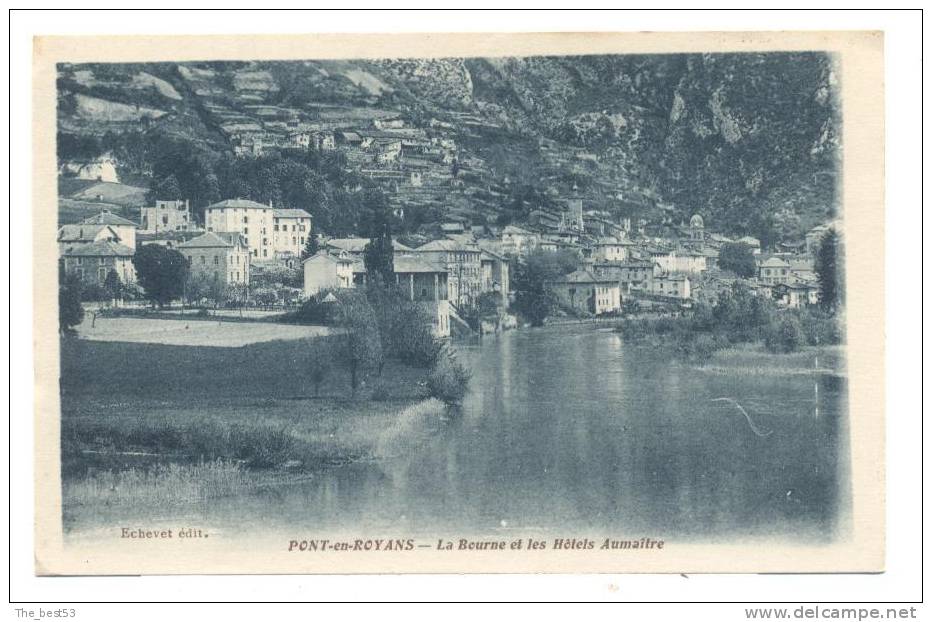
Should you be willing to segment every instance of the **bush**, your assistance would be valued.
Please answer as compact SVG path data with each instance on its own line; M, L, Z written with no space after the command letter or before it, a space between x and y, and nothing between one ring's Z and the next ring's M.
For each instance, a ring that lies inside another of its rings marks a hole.
M372 390L370 394L370 400L376 402L383 402L391 399L391 395L388 387L384 382L379 382Z
M427 387L429 396L436 398L448 405L456 405L461 403L467 393L470 377L470 373L462 364L455 360L454 355L446 350L436 361L427 378Z
M379 333L384 353L394 357L409 365L426 368L431 366L439 353L441 345L434 335L431 316L420 304L409 300L406 293L394 286L369 285L366 290L366 295L377 317Z
M677 348L678 353L685 359L695 362L706 362L711 359L714 353L728 346L730 342L725 336L706 333L699 333L695 337L689 338L679 344Z
M806 337L803 332L799 319L795 315L789 314L785 314L782 318L770 326L765 331L764 343L767 349L772 352L781 353L788 353L797 351L800 347L806 343Z
M441 343L433 336L431 319L424 310L418 307L413 303L408 303L393 323L393 330L389 337L393 353L402 361L408 364L419 367L428 367L436 361L441 348Z
M334 361L339 358L340 354L338 346L333 337L320 337L308 340L308 350L306 355L305 366L307 370L308 378L313 385L315 398L319 396L320 387L328 376L334 365Z
M296 322L303 324L326 325L331 325L335 323L336 319L337 303L329 302L324 302L324 300L330 292L322 289L319 293L313 296L303 303L292 315L291 319Z
M819 310L808 308L800 312L799 318L806 341L810 345L836 345L842 342L841 326L835 316Z
M104 287L94 282L90 283L85 283L81 291L81 302L98 302L110 300L110 294Z
M728 270L733 272L738 276L744 278L749 278L756 276L757 270L756 262L751 247L742 243L727 243L721 248L718 263L719 267L724 270Z
M83 321L84 315L84 310L81 303L82 283L73 273L65 273L60 270L59 277L59 332L64 335L72 334L75 327Z

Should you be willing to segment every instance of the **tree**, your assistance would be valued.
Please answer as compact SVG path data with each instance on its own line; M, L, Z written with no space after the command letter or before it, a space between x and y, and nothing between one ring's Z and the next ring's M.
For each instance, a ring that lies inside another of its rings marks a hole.
M753 341L761 337L761 332L773 323L774 308L772 302L759 295L755 295L748 286L740 282L735 282L730 289L722 292L711 311L712 326L717 330L727 334L732 341L739 342Z
M455 353L448 348L444 348L437 358L427 377L427 387L429 395L442 401L449 406L460 405L468 390L471 375L468 369L456 360Z
M314 386L314 396L318 397L321 384L325 381L333 366L334 350L332 337L321 337L310 340L306 361L306 367L309 379Z
M369 234L370 240L364 250L364 263L369 281L374 284L381 283L386 284L394 282L394 251L391 230L391 211L386 198L380 191L367 192L363 199L366 211L369 216Z
M778 241L792 240L800 238L802 234L800 216L790 209L785 207L774 212L772 217L774 233Z
M795 314L785 314L779 321L769 326L764 337L765 346L770 352L787 353L796 351L806 342L806 338L798 318Z
M189 267L186 259L180 252L155 244L147 244L138 248L133 258L138 281L148 299L160 307L183 295Z
M500 311L500 305L502 298L500 293L490 291L481 293L477 299L477 305L479 317L484 318L495 317L499 315Z
M302 251L301 259L303 260L318 254L320 247L317 235L312 233L308 237L304 248Z
M74 331L74 327L83 322L84 312L81 302L82 283L75 273L66 273L60 266L59 273L59 329L61 335L71 335Z
M381 365L383 355L377 318L364 293L353 291L342 292L339 304L339 324L343 331L343 356L350 370L351 386L354 395L358 386L359 372L368 367Z
M744 278L750 278L756 275L757 267L752 250L749 245L742 243L727 243L722 246L719 255L718 265L721 269L733 272L738 276Z
M123 285L117 273L114 269L110 269L106 276L103 286L109 297L113 302L122 298Z
M578 265L578 257L570 251L548 251L538 250L528 255L524 262L519 263L512 279L512 286L515 290L515 310L525 317L535 326L542 326L545 320L557 307L557 300L549 287L549 283L575 270Z
M154 178L147 196L148 203L153 203L157 200L181 200L183 193L177 177L173 174L157 180Z
M380 336L384 354L389 354L410 365L421 367L429 367L435 360L441 345L433 333L431 316L423 307L416 302L409 300L407 293L395 284L376 287L370 285L367 289L368 298L378 318Z
M844 278L843 255L841 239L833 227L823 235L815 260L815 270L819 285L819 304L826 311L833 313L844 303Z

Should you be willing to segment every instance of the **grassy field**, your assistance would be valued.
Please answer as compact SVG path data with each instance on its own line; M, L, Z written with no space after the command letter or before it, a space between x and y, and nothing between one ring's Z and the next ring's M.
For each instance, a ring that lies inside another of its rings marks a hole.
M198 318L156 319L133 317L99 317L93 321L88 316L77 328L77 333L82 339L98 341L144 343L183 346L200 346L239 347L257 343L278 340L293 340L324 335L330 332L327 327L255 322L230 322Z
M269 481L355 460L370 459L404 445L406 438L424 433L432 419L440 419L442 404L425 399L424 371L393 362L386 364L380 377L372 369L353 397L347 370L335 364L317 397L304 372L304 361L317 339L264 342L237 348L226 348L97 341L70 338L62 340L62 408L61 429L64 506L98 502L115 503L192 500L240 492Z
M796 352L790 353L777 353L769 352L761 344L738 344L715 352L707 362L698 367L704 371L733 374L756 375L803 375L822 374L845 375L845 346L807 346Z

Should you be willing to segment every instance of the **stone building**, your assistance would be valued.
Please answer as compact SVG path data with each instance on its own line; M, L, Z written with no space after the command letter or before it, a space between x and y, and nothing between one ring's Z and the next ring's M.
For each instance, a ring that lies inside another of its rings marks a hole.
M244 199L228 199L208 206L205 210L205 227L207 232L222 233L237 233L242 235L250 257L254 260L274 260L273 214L274 210L271 206Z
M272 244L276 256L285 255L300 256L311 233L312 216L308 212L298 209L274 209L272 216Z
M136 282L136 275L133 262L134 250L123 244L108 240L78 245L70 248L65 251L62 257L63 266L65 271L76 275L83 283L104 286L109 271L114 270L122 283L129 284Z
M482 292L481 285L481 250L475 242L470 243L462 240L442 239L426 243L415 250L417 254L433 264L444 267L449 275L449 300L458 308L463 308L474 303L477 296Z
M349 288L353 286L354 269L361 261L345 252L339 253L331 253L323 250L304 260L303 265L304 285L303 289L305 297L311 297L326 289L332 289Z
M562 304L580 312L596 315L614 312L621 308L621 294L618 280L609 277L599 276L587 270L578 270L550 283L551 290Z
M209 277L229 285L248 286L250 275L250 262L248 249L241 235L236 233L209 232L177 245L177 249L188 260L191 274Z
M154 206L141 207L141 224L140 233L152 234L171 231L188 231L197 229L191 215L189 200L176 200L166 201L156 200Z

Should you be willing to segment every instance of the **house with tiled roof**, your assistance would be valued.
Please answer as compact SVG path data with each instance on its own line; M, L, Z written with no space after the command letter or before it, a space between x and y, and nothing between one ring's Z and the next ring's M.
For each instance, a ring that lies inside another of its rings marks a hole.
M141 208L142 224L139 233L153 234L171 231L189 231L198 229L192 217L189 200L156 200L154 206L145 206Z
M136 279L135 268L132 260L135 253L134 249L115 241L109 240L102 240L74 246L67 249L62 256L63 267L65 271L77 275L84 283L103 286L110 271L114 271L122 283L133 283Z
M323 290L354 287L354 273L362 267L363 260L346 252L330 252L321 249L318 253L304 260L302 264L304 279L304 296L309 297L313 296Z
M635 244L627 240L623 240L613 236L599 236L591 243L592 253L592 258L597 261L623 261L627 259L629 255L629 248Z
M115 229L107 225L66 224L61 226L58 231L57 240L60 256L64 256L67 251L81 246L98 242L122 242Z
M503 306L507 304L509 299L510 285L510 263L506 257L486 247L480 247L481 281L481 292L494 292L500 295Z
M618 280L613 278L596 274L588 270L578 270L547 283L550 288L562 305L583 313L597 315L614 312L621 308L621 293Z
M351 238L331 238L325 241L323 245L328 251L337 253L344 252L356 257L362 258L366 245L370 242L369 238L357 237ZM412 252L411 248L393 239L392 244L395 254Z
M136 231L138 227L138 223L119 216L106 209L93 216L86 218L81 223L85 225L105 225L111 227L117 234L119 238L119 242L132 249L136 249Z
M650 287L650 291L653 295L682 300L687 300L691 298L691 282L688 276L684 274L655 274L652 279Z
M457 308L462 308L473 303L482 290L481 263L481 250L477 244L464 238L452 239L448 238L429 242L418 247L415 252L419 256L437 265L444 266L449 275L449 286L450 294L449 298Z
M651 260L659 264L662 270L667 273L679 273L698 274L707 269L706 256L699 252L689 249L670 250L664 249L654 249L649 252Z
M537 248L541 240L540 234L512 225L508 225L501 231L501 240L502 250L505 254L522 257Z
M590 268L596 275L617 280L620 286L623 295L635 290L639 291L650 292L654 275L660 273L660 267L650 260L634 259L629 259L621 262L594 262Z
M199 236L179 244L175 247L188 261L191 274L221 282L228 285L248 286L250 276L250 260L249 251L241 234L228 232L207 232Z
M735 241L739 243L744 244L751 247L752 253L756 255L761 253L761 244L760 240L751 236L744 236Z
M761 283L768 285L784 284L793 280L790 263L781 258L774 256L767 259L760 263L758 270L758 276Z
M818 303L819 287L816 283L800 281L799 282L783 283L772 286L772 296L777 303L790 308L799 308L810 305L814 305Z

